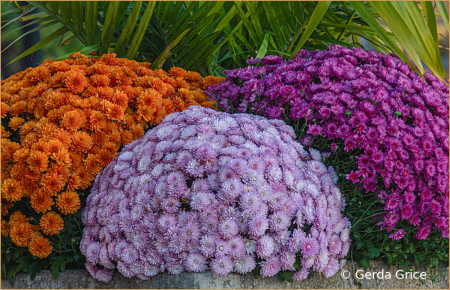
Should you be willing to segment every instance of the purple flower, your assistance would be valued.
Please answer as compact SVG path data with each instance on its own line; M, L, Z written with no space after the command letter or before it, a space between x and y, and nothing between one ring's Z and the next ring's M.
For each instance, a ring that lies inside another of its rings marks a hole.
M397 240L401 239L405 236L406 232L405 233L404 229L400 229L389 235L389 239L390 238L393 240Z
M275 275L280 271L281 271L281 264L279 259L277 256L273 256L269 258L268 258L264 261L260 262L261 266L261 270L260 272L262 277L271 277Z
M316 239L308 237L309 238L305 238L301 243L301 245L302 255L305 257L309 257L313 256L318 253L319 249L319 245Z
M192 105L188 110L168 118L141 139L125 146L117 158L96 179L83 214L84 232L80 247L88 262L86 266L94 278L105 281L111 278L111 270L117 267L122 275L147 280L165 269L171 274L178 274L184 271L203 272L209 267L216 274L223 276L231 272L247 273L256 269L256 260L261 258L261 275L272 276L282 270L292 270L298 253L309 254L308 268L312 267L317 259L321 266L316 269L322 272L331 256L346 255L348 248L331 252L314 249L333 247L326 233L336 233L335 239L348 241L349 224L340 215L345 206L344 199L336 184L338 179L336 172L321 163L323 153L314 149L307 151L295 139L294 130L282 121L241 114L230 115ZM241 71L238 76L252 87L261 70ZM297 91L287 86L276 89L287 98L295 98ZM256 83L255 91L261 90L261 83ZM95 268L98 262L105 270ZM280 68L279 72L289 68ZM440 205L444 202L436 199Z
M249 255L245 255L235 260L234 271L241 274L245 274L250 272L254 270L256 266L255 258Z
M216 274L219 276L225 276L233 270L234 265L231 259L225 256L223 256L212 260L210 264L212 270L214 274Z

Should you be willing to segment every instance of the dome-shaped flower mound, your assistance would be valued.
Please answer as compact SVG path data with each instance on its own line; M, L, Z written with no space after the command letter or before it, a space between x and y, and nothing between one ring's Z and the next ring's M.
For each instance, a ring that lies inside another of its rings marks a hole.
M1 167L2 217L6 216L2 223L7 223L8 212L4 206L10 203L23 203L22 197L30 198L33 210L38 213L46 213L55 204L62 215L75 214L81 206L77 191L87 189L101 170L114 159L122 146L142 137L146 129L161 122L166 115L186 109L190 105L213 107L216 101L210 101L203 91L206 87L223 79L211 76L204 78L195 72L188 72L180 68L172 68L168 73L161 69L149 70L149 63L142 63L122 58L116 58L114 54L106 54L98 58L89 58L79 53L75 53L68 59L60 61L47 60L37 68L29 68L2 81L1 92L1 116L2 122Z
M161 124L146 133L144 137L125 146L118 156L97 176L81 218L85 226L80 248L87 260L86 267L95 278L105 277L104 269L117 269L126 277L137 276L144 280L165 270L174 275L183 271L202 272L209 268L216 274L223 276L231 272L244 273L252 271L260 263L262 276L272 276L282 270L295 270L296 253L301 257L304 272L308 269L324 272L329 277L339 269L339 261L346 256L350 241L348 237L350 221L341 215L345 202L336 184L337 178L332 168L327 168L319 161L320 155L311 155L296 141L293 129L280 120L268 120L259 116L244 114L231 115L192 105L188 110L167 116ZM104 267L101 271L96 265Z
M341 142L345 150L358 149L357 164L358 170L346 176L355 183L360 182L367 191L372 192L383 190L379 196L383 201L387 213L382 224L383 228L393 230L401 219L419 228L415 238L426 239L432 228L436 227L448 239L449 197L449 162L449 86L427 72L424 79L413 71L394 54L388 55L358 48L349 49L334 45L323 51L311 51L301 50L294 59L284 62L280 56L266 56L261 61L262 66L258 66L259 60L249 59L250 66L225 72L228 76L226 81L209 87L206 93L219 102L220 107L225 110L253 113L275 119L294 120L304 144L311 146L314 136L321 135L328 139L334 152L337 148L336 143ZM394 239L404 237L397 234Z

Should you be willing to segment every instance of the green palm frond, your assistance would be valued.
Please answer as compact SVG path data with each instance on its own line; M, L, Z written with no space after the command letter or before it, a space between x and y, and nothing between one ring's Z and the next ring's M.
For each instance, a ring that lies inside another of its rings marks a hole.
M2 17L20 12L19 16L4 23L3 28L20 19L32 20L28 25L39 24L40 27L26 33L52 28L54 32L29 49L17 56L13 62L60 38L61 45L75 40L85 47L95 47L99 53L114 52L120 57L152 62L152 68L162 67L167 70L175 65L204 74L221 74L223 70L244 66L248 57L263 57L269 53L292 58L301 49L324 49L333 43L349 47L360 46L362 38L373 46L376 51L387 53L394 52L417 72L424 73L422 62L437 76L442 79L446 77L439 52L436 18L441 17L448 27L448 13L442 1L435 2L440 14L435 13L432 2L384 1L286 1L227 1L147 1L143 2L129 1L31 1L29 5L10 9L2 13ZM21 36L3 50L9 49Z

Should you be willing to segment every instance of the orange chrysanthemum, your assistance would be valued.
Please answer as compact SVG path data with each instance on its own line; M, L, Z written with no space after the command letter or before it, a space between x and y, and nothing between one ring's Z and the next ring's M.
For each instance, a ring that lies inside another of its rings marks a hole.
M9 236L10 227L8 223L7 224L6 220L2 219L1 222L1 235L5 237ZM3 214L3 208L2 210L2 216Z
M47 154L44 153L36 150L32 150L29 155L28 159L27 160L27 165L28 163L30 169L35 172L43 172L47 170L48 166L48 159Z
M82 131L76 131L72 137L72 139L71 150L76 153L86 153L93 145L92 137L86 132Z
M124 145L124 146L129 143L133 142L134 138L133 140L133 135L130 130L125 130L121 133L122 141L122 145Z
M27 162L28 156L29 158L30 150L31 149L25 148L21 148L15 152L13 156L14 162L23 163Z
M99 98L107 100L112 100L112 99L114 95L114 90L110 87L99 87L98 86L97 91Z
M186 74L185 79L190 81L193 82L199 82L203 79L199 73L198 72L194 72L190 71Z
M103 167L100 162L97 155L95 154L88 154L88 157L84 160L84 164L87 170L93 174L93 175L97 175L103 168Z
M22 247L26 247L28 244L30 239L33 232L33 230L32 225L27 222L17 222L19 223L15 223L11 226L10 233L10 237L13 243L18 246Z
M187 71L181 68L177 67L172 67L169 72L172 76L174 76L183 78L187 75Z
M67 149L71 143L71 139L72 135L71 133L63 129L58 129L54 131L53 130L51 137L58 140L59 140Z
M117 153L109 150L103 149L99 151L98 155L98 159L100 163L104 166L105 166L111 162L117 155Z
M7 102L10 98L11 95L6 92L3 92L2 90L1 95L1 101L3 102Z
M81 183L79 188L81 189L85 189L89 187L91 184L91 183L95 178L95 176L93 175L83 167L79 167L76 171L76 175L80 178L80 183Z
M10 178L7 178L2 184L1 190L2 198L7 199L5 200L15 202L21 199L23 195L23 192L20 183L16 180L14 180Z
M18 115L27 111L27 102L25 101L20 101L15 103L10 107L9 112L12 116L18 116Z
M28 221L28 220L25 215L20 212L21 211L16 211L10 215L9 225L11 226L15 224L16 223L24 223Z
M49 144L47 142L43 141L39 141L37 142L31 146L31 150L36 151L42 152L43 153L48 156L50 152L49 151Z
M65 113L64 116L61 121L61 124L66 130L71 131L75 131L83 127L86 121L86 117L83 111L78 109L77 110L73 110Z
M106 126L107 119L105 115L102 113L98 111L92 111L90 117L90 121L89 119L91 129L95 131L99 130Z
M109 85L110 84L110 80L108 76L104 75L96 75L98 74L91 76L90 79L92 83L93 86L98 87L103 86L105 87Z
M74 173L69 179L67 185L67 190L73 191L79 189L82 185L81 179L78 175Z
M67 72L65 76L64 82L67 88L69 88L71 92L75 93L76 94L81 93L84 89L86 85L86 78L82 72L80 71L72 70L68 72Z
M11 134L8 130L7 132L5 128L2 124L1 127L1 132L0 134L1 138L8 138L12 135Z
M49 212L44 214L43 214L41 218L40 217L39 226L41 227L42 231L44 234L52 236L52 235L59 234L60 232L64 227L64 221L62 217L58 214L54 212Z
M32 70L30 77L30 81L33 83L41 82L47 80L50 76L50 72L47 67L40 66Z
M126 93L120 91L116 91L116 92L113 97L113 103L119 105L121 108L126 109L128 106L128 97Z
M188 72L180 68L172 68L169 73L161 69L151 70L148 63L116 58L114 54L106 54L99 58L89 58L79 53L75 53L68 59L61 61L46 61L36 68L29 68L10 77L2 82L1 93L1 116L10 127L1 127L1 151L2 215L9 216L9 209L5 202L11 206L22 197L29 197L34 211L41 213L49 212L54 202L52 197L64 190L68 191L59 195L57 205L62 214L78 211L79 199L73 191L88 188L99 172L115 158L120 147L142 137L149 126L157 125L168 114L186 109L191 104L209 106L216 103L208 101L202 90L208 86L220 82L219 78L202 78L198 73ZM51 253L51 247L41 236L40 241L33 238L40 235L38 226L31 226L33 243L29 251L39 257L44 257ZM20 136L20 143L11 142L12 130L17 130ZM28 220L24 217L8 224L9 229L16 223L26 224ZM12 213L11 221L20 215ZM2 233L8 234L5 228Z
M38 213L44 213L50 210L54 202L51 196L47 193L41 190L38 191L31 195L30 202L33 209Z
M40 181L40 185L41 185L43 190L48 193L52 196L54 196L60 191L64 188L64 186L63 177L57 174L53 173L48 173L44 175L43 175Z
M53 246L51 246L50 241L46 238L42 236L37 236L32 238L28 245L28 249L31 254L37 257L42 259L48 257L52 252Z
M224 77L220 77L209 76L205 77L203 84L203 89L207 89L210 85L213 85L218 84L226 80L226 78Z
M111 104L106 110L106 115L108 119L113 120L120 120L122 119L124 115L124 111L123 108L116 104Z
M60 212L65 215L70 214L74 214L81 208L81 204L80 199L77 193L73 191L67 191L62 193L57 197L56 202L57 207Z
M2 100L1 105L1 110L0 115L1 113L1 118L7 117L6 116L6 115L10 109L10 106L5 103Z

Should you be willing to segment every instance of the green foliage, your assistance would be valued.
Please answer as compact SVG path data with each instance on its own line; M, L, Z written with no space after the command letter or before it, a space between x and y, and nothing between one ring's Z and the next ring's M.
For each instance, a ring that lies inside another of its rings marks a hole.
M57 278L60 272L64 271L68 268L84 268L85 258L81 253L79 246L82 237L83 227L81 220L82 209L75 214L70 214L63 216L64 222L64 228L59 235L47 237L51 242L53 249L52 254L45 259L41 259L30 254L26 247L19 247L14 244L9 237L1 237L1 279L9 281L14 286L14 278L16 274L22 271L30 275L31 280L43 269L51 269L53 277ZM34 218L28 222L34 225L38 225L40 215L30 208L29 198L24 198L27 202L16 203L14 207L9 210L12 212L19 210L22 212L26 212L28 216ZM90 190L85 191L79 191L80 198L82 202L82 207L84 207L86 198ZM55 204L51 211L56 211Z
M26 51L18 55L13 62L43 47L50 42L60 39L60 46L76 41L101 53L114 52L120 57L152 62L155 69L161 67L167 70L176 65L203 74L222 75L223 70L242 67L249 56L262 58L266 53L293 57L301 48L312 49L324 49L332 43L350 47L360 45L360 39L366 39L376 50L388 53L394 52L418 72L423 72L422 60L435 75L442 79L446 77L439 54L439 46L437 41L436 14L429 1L423 1L420 6L414 2L402 1L370 2L321 1L317 2L303 1L277 2L237 1L222 2L204 1L131 2L103 1L32 1L28 6L11 8L1 14L6 18L19 12L23 14L4 23L2 29L15 21L35 19L32 23L41 25L36 31L52 27L54 32ZM436 1L437 6L445 23L448 23L448 14L442 2ZM422 9L426 17L422 17Z

